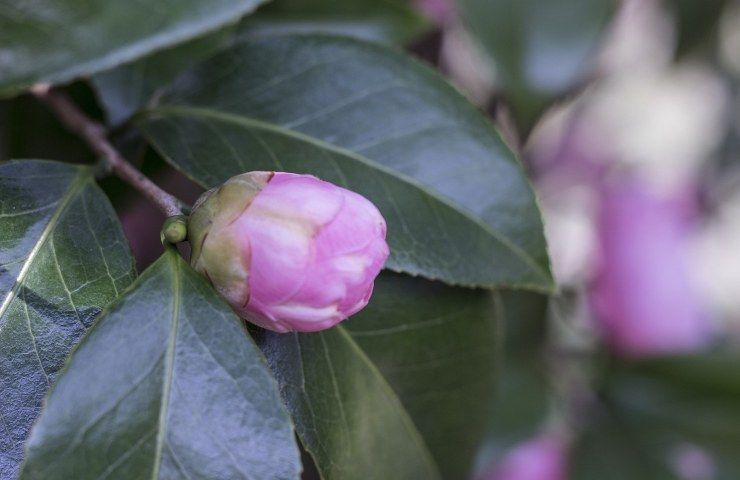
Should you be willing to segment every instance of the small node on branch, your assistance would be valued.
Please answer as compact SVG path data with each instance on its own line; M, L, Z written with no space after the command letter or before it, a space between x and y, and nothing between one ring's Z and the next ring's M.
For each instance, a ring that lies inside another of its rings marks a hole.
M187 237L187 218L183 215L179 215L175 216L169 217L164 222L161 232L161 237L162 243L168 242L166 243L175 244L184 241Z

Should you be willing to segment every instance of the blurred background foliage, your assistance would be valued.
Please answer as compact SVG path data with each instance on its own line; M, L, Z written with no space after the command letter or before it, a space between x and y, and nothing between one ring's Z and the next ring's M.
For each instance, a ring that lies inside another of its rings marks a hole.
M338 32L398 46L435 65L474 103L493 117L530 172L541 203L558 292L551 298L524 292L505 295L499 305L506 319L499 399L477 462L477 479L631 479L728 480L740 477L740 140L740 3L728 0L414 0L350 0L274 0L237 25L67 87L67 92L91 115L120 127L162 85L198 60L253 32L287 31ZM77 162L91 161L89 151L29 96L0 101L0 159L52 157ZM103 184L115 204L141 270L161 253L158 236L160 214L111 179ZM134 134L118 134L115 140L131 159L166 188L189 202L197 197L201 190L169 167ZM184 58L176 50L185 49L192 54Z
M598 2L508 2L462 1L462 21L450 18L447 36L456 36L455 46L473 51L467 64L444 48L443 63L452 79L517 136L511 141L522 147L522 158L534 177L544 214L553 267L560 291L550 302L539 328L521 336L523 315L507 315L508 335L497 426L481 459L481 478L604 479L730 479L739 476L740 424L738 334L740 327L740 167L738 160L740 51L740 4L727 1L622 1L598 11ZM546 42L549 47L532 49L550 62L538 84L526 58L527 42ZM533 448L532 439L555 438L563 461L554 463L546 447ZM490 72L475 73L480 58L490 61ZM498 10L497 20L486 19L482 9ZM550 28L532 28L541 14ZM509 39L493 28L504 23Z

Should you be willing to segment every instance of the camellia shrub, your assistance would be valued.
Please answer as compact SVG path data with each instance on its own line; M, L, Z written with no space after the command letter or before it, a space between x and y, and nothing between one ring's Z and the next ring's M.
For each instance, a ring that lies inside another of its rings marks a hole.
M523 169L495 127L434 70L388 46L350 35L279 28L270 10L237 26L233 23L257 8L256 0L133 4L111 1L3 4L0 20L2 35L2 94L9 97L29 90L66 127L85 141L99 160L94 164L62 163L53 159L14 159L0 165L3 288L0 373L2 384L2 478L43 478L298 478L302 469L298 441L324 478L461 478L472 473L474 457L484 437L493 404L502 300L508 287L548 292L552 287L540 213ZM161 232L166 252L143 272L136 272L125 234L98 180L117 175L170 218ZM126 148L113 142L125 130L207 191L193 206L182 203L139 172ZM58 87L82 76L95 90L107 126ZM190 252L179 253L174 245L188 239Z
M599 184L604 268L594 291L593 309L603 314L605 351L594 355L597 340L588 339L589 368L573 360L546 325L548 298L556 292L540 209L520 153L546 111L594 78L594 61L618 4L610 0L465 0L453 1L357 0L180 0L123 2L115 0L0 0L0 443L0 480L61 479L393 479L562 480L570 469L579 478L594 479L594 457L617 450L599 442L621 441L599 400L619 397L661 366L624 373L625 362L601 377L589 369L613 359L680 353L705 346L714 334L693 309L683 309L673 337L622 281L651 259L659 270L675 272L675 297L690 297L672 248L660 255L627 249L638 214L669 243L681 235L659 201L618 184ZM664 276L646 276L640 288L653 293ZM706 453L688 441L687 456ZM591 172L589 162L575 163L578 172ZM558 302L573 292L558 289Z

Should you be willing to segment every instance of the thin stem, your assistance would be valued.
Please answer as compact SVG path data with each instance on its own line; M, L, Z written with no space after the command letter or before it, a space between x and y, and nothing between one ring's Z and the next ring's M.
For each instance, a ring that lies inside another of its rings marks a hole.
M105 127L89 117L62 92L53 90L46 84L39 84L32 87L31 91L36 97L50 108L67 128L81 136L95 153L102 157L112 172L135 188L154 204L168 217L182 214L181 204L176 198L159 187L126 160L107 139Z

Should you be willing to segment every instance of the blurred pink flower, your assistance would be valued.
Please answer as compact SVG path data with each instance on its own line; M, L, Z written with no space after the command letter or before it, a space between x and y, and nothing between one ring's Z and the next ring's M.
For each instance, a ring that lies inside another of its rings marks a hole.
M479 480L565 480L567 475L567 450L565 444L555 436L544 434L517 446L507 453L499 464L482 476Z
M591 299L599 325L608 343L621 355L633 357L689 352L706 344L711 338L712 329L690 275L688 242L695 210L695 195L689 189L669 196L659 196L637 180L628 180L621 183L603 185L598 223L599 261L597 278L591 291Z
M328 328L366 307L372 292L374 281L390 252L385 241L386 223L373 203L358 194L310 176L278 172L250 172L232 178L219 188L206 193L196 205L190 219L189 232L193 254L191 262L195 269L205 274L221 294L241 317L272 331L316 331Z
M717 465L715 460L711 453L698 445L690 443L681 443L673 448L669 455L668 461L677 478L681 480L709 480L717 478Z

